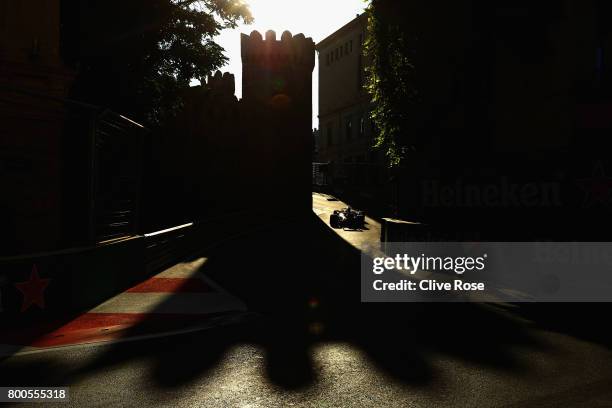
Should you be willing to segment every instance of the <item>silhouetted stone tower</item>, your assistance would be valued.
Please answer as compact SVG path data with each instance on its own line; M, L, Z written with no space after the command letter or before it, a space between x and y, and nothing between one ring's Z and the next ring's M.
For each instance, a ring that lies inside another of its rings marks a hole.
M306 38L302 33L294 36L286 30L278 42L275 31L268 31L264 40L259 32L255 31L249 36L242 34L241 45L243 68L243 96L242 103L251 117L249 122L254 124L254 133L256 140L250 139L256 160L255 171L261 172L261 187L273 194L282 194L283 202L290 202L289 209L311 211L311 195L312 173L311 161L312 87L312 74L315 63L315 45L311 38Z
M287 31L278 42L273 31L268 31L265 41L258 32L242 36L243 86L243 97L239 102L234 94L235 83L233 74L217 72L200 85L186 90L183 96L184 109L160 134L153 155L153 163L164 163L159 169L159 178L168 191L162 194L158 183L150 189L156 195L151 201L161 205L153 211L157 214L175 214L175 219L169 225L205 218L215 214L258 209L263 212L276 214L287 212L299 216L312 213L311 191L312 183L311 153L312 149L311 125L312 119L312 72L314 68L315 52L313 41L301 34L294 37Z

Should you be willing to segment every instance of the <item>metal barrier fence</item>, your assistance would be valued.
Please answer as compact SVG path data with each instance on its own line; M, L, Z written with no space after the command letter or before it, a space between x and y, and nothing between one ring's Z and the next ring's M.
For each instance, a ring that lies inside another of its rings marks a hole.
M0 239L0 255L14 255L86 246L139 233L140 198L142 193L143 144L147 130L139 124L121 115L90 104L0 84L0 162L2 166L0 181L3 186L5 199L0 204L0 221L6 228Z
M92 224L91 230L95 243L120 237L132 235L138 233L142 179L144 130L143 126L111 111L105 111L95 117L94 121L92 165Z

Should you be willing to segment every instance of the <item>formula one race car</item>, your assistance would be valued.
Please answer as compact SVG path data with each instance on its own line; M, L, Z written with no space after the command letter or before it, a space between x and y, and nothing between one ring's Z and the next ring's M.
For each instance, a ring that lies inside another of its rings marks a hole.
M330 216L330 224L332 228L345 228L357 230L364 229L365 223L365 216L362 211L354 210L349 207L339 210L335 210Z

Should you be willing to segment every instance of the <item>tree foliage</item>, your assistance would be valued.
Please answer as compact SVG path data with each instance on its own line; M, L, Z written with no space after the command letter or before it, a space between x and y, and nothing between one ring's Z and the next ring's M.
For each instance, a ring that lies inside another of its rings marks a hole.
M419 96L416 79L416 43L418 39L414 32L407 25L401 2L386 0L372 0L368 10L369 19L368 26L368 39L365 45L366 55L371 61L367 71L367 79L366 86L371 96L373 107L371 116L378 130L376 146L385 150L390 166L397 166L402 162L403 153L411 143L411 134L414 127L413 119Z
M248 7L240 0L64 0L63 5L63 51L65 59L76 68L78 75L73 97L98 105L105 106L144 122L150 126L158 125L180 108L180 91L188 87L192 79L200 79L224 65L227 60L222 47L213 40L223 28L235 28L240 21L251 22L252 18Z

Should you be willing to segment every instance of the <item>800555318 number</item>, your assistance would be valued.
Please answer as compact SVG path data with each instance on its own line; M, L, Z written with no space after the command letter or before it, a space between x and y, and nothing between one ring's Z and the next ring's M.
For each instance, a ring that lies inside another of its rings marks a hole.
M24 402L45 400L64 401L69 401L69 391L67 387L0 387L0 402L11 402L20 401Z

